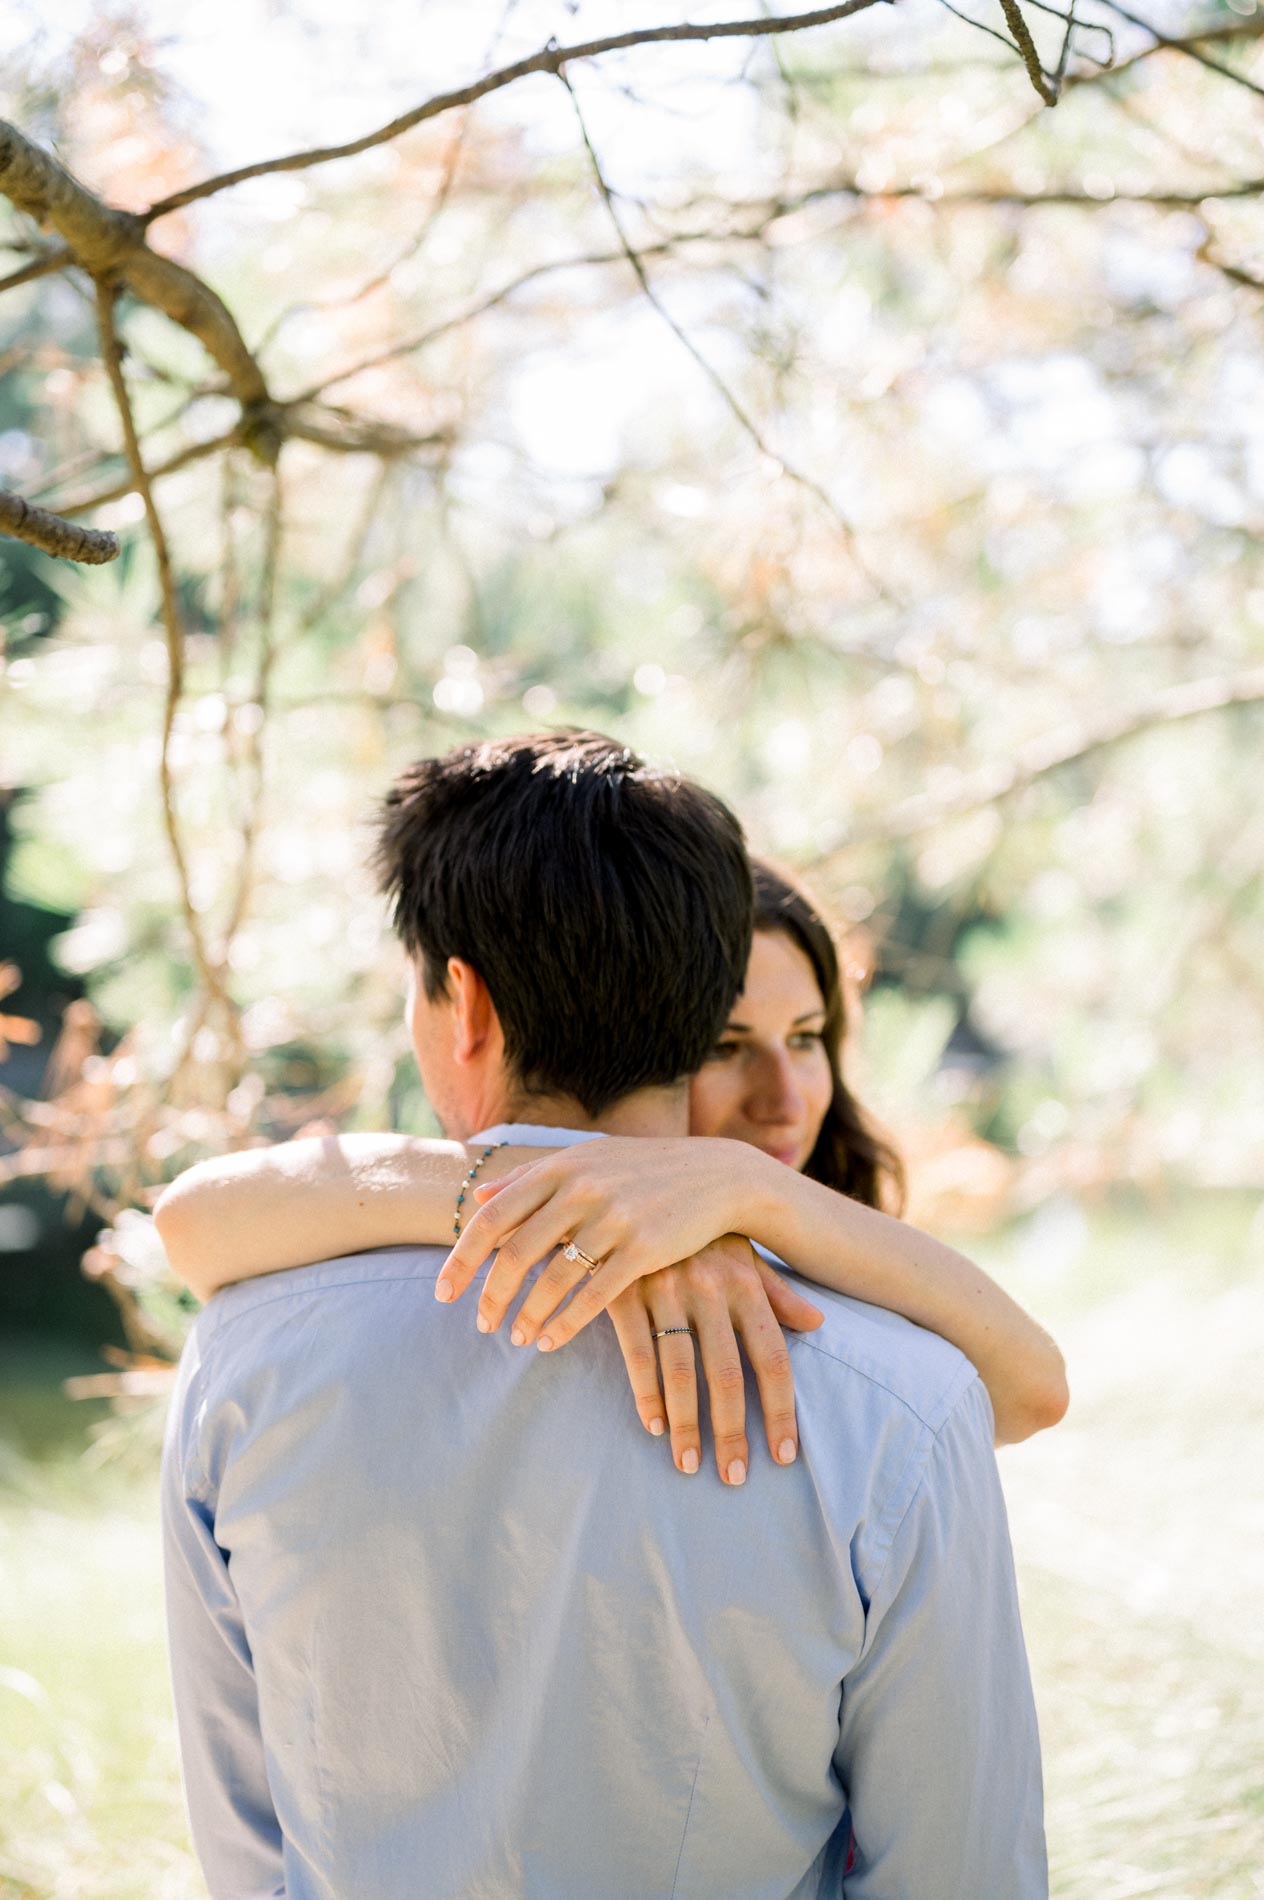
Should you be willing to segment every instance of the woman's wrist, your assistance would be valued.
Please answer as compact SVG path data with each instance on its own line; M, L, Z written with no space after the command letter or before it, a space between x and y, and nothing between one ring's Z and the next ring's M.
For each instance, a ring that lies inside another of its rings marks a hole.
M746 1236L782 1256L791 1225L787 1203L801 1177L783 1163L747 1143L726 1140L726 1180L731 1194L734 1217L728 1230Z

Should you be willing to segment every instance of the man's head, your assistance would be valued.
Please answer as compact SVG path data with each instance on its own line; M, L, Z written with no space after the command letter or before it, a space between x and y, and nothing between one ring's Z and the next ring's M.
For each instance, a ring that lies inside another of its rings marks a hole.
M580 731L468 745L408 767L386 797L376 862L396 928L414 964L409 1020L426 1088L446 1130L458 1136L527 1106L532 1098L574 1104L592 1121L635 1092L680 1084L706 1060L744 979L752 929L752 881L739 823L719 800L687 779L649 767L632 752L600 734Z

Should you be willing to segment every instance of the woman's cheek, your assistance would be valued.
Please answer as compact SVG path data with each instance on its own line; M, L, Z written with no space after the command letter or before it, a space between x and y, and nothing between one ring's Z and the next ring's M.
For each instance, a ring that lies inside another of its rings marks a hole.
M737 1092L732 1078L725 1069L716 1065L701 1072L691 1081L689 1120L691 1134L713 1136L723 1134L734 1112Z
M805 1077L804 1090L806 1099L810 1104L815 1123L813 1134L813 1143L828 1110L833 1096L833 1080L828 1057L823 1049L814 1053L809 1075Z

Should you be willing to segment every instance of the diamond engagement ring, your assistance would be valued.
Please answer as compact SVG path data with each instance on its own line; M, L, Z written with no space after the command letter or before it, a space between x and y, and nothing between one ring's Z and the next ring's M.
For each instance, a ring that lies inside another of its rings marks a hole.
M563 1257L572 1263L581 1261L589 1274L596 1271L601 1263L583 1250L572 1239L562 1249Z

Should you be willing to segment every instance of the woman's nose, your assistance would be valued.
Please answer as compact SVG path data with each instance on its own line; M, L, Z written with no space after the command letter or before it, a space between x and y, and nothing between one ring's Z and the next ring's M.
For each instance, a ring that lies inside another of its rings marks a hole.
M756 1119L771 1122L795 1122L802 1113L803 1099L797 1083L789 1053L781 1049L772 1049L763 1053L757 1069L756 1083L751 1100L751 1112Z

